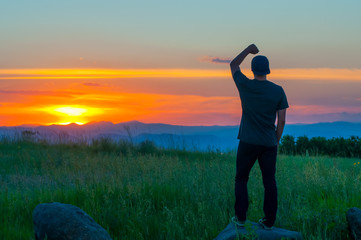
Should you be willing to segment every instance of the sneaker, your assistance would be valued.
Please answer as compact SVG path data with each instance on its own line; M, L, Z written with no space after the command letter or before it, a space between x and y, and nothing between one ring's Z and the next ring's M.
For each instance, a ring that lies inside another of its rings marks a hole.
M266 218L262 218L257 222L266 230L272 230L273 226L268 224L267 221L267 219Z
M239 221L237 217L238 216L234 216L233 218L232 216L232 221L236 226L240 227L244 227L245 226L245 222L247 221Z

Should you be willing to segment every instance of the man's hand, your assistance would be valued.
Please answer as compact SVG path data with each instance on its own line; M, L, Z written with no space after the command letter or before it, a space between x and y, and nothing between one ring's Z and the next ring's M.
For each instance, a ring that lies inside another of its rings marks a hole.
M257 54L259 51L256 45L254 44L252 44L247 47L247 48L249 52L249 53L253 54Z
M257 54L259 51L255 44L251 44L246 48L237 56L232 60L230 64L232 75L233 76L235 72L240 71L240 69L239 65L241 64L248 54Z

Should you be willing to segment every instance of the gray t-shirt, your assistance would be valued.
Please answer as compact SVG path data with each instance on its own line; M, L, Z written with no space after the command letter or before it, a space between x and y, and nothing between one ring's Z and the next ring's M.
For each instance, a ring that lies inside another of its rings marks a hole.
M273 146L277 145L277 140L275 124L277 110L289 108L286 96L282 87L275 84L269 81L251 80L247 78L244 74L239 71L234 73L233 78L238 89L242 105L242 117L238 137L241 141L253 144L267 146Z

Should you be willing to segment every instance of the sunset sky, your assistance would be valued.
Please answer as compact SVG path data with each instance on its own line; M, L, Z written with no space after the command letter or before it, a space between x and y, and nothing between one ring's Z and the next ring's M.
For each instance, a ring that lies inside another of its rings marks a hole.
M361 1L265 1L204 1L122 1L64 0L60 1L18 0L14 1L1 1L0 16L0 126L12 126L24 124L65 124L73 122L80 124L96 121L110 121L114 123L136 120L148 123L162 123L188 125L239 125L241 113L239 97L231 76L228 62L251 43L256 43L261 53L270 59L271 72L268 79L284 87L290 106L287 116L287 123L307 123L340 121L361 122L361 23ZM249 69L252 55L240 66L251 79L252 73Z

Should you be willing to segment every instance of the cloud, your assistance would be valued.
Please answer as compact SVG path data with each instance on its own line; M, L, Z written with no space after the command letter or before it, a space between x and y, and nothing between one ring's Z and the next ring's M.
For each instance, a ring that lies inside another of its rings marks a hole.
M44 96L65 96L80 95L85 94L81 92L69 91L46 91L28 90L0 90L0 96L1 94L18 95L25 95Z
M102 86L100 84L92 82L86 82L82 84L89 87L97 87Z
M212 78L229 76L228 71L216 69L101 69L97 68L91 69L86 69L81 69L0 69L0 80L5 79L17 79L21 80L28 79L62 79L60 80L69 79L101 79L140 78Z
M306 115L300 115L296 113L292 113L287 115L287 122L290 123L307 123L328 122L334 122L338 121L353 122L361 122L361 113L337 112L339 113L312 114Z
M51 95L52 92L50 91L31 91L33 90L27 91L22 91L20 90L16 91L0 90L0 94L11 94L28 95Z
M231 59L227 58L216 57L210 56L204 56L199 59L200 62L208 62L216 64L227 64L231 62Z
M201 78L205 79L230 77L230 73L228 69L144 69L102 69L98 68L88 69L82 68L84 69L0 69L0 80L5 79L23 80L28 79L61 79L62 81L65 79L88 79L108 79L153 78L161 79L162 78L178 78L182 79L189 78ZM327 81L334 80L341 81L339 80L361 82L361 69L342 69L320 68L312 68L306 69L299 68L295 69L271 69L270 80L323 80ZM204 62L209 62L217 64L225 64L230 62L230 59L206 56L198 60ZM244 74L252 77L253 75L250 69L244 70Z

